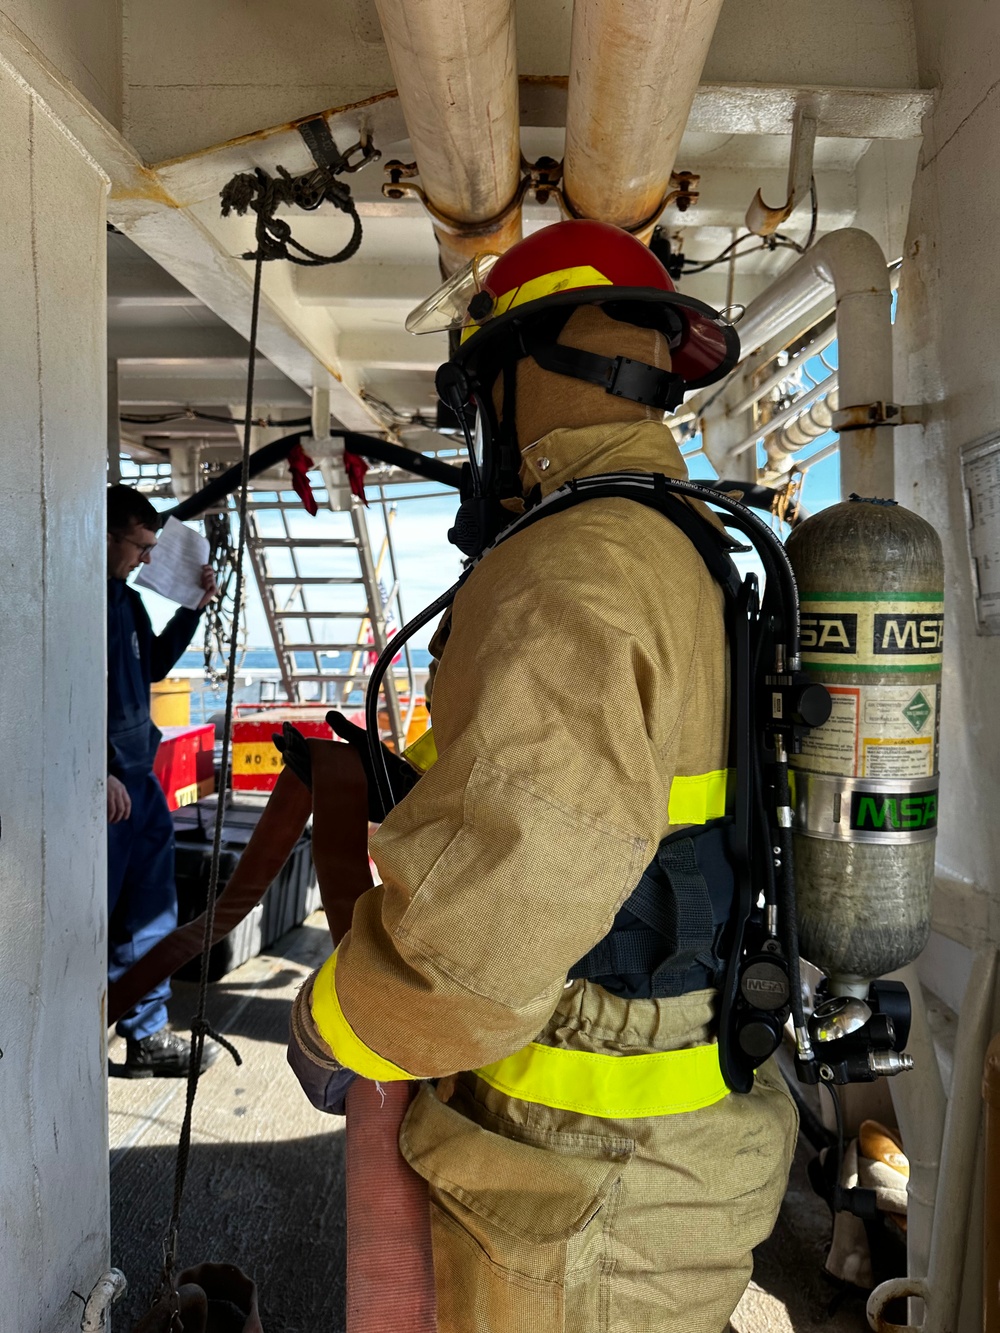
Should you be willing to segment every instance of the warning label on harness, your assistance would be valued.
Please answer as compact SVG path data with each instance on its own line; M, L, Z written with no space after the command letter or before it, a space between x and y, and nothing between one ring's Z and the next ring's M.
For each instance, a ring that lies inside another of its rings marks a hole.
M859 686L828 686L833 704L829 722L807 734L794 766L807 771L842 776L890 778L930 777L937 771L937 749L939 686L863 685Z

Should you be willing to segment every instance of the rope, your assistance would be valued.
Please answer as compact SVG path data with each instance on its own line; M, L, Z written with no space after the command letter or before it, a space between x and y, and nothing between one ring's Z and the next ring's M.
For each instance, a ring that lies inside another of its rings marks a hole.
M238 1066L242 1062L237 1050L214 1030L207 1019L209 958L214 928L225 805L225 790L229 766L237 658L237 641L243 589L243 568L246 544L251 430L258 323L264 254L261 248L256 255L253 290L247 382L247 396L242 457L242 475L238 506L239 521L233 601L233 616L228 661L225 713L220 772L222 789L217 802L203 940L198 1007L191 1025L192 1039L185 1113L178 1143L171 1215L164 1241L164 1264L157 1296L170 1299L171 1333L181 1328L179 1303L175 1283L178 1238L182 1205L190 1154L193 1110L200 1077L205 1038L209 1035L230 1053Z
M344 262L358 251L362 238L362 224L348 186L336 179L335 171L343 168L340 162L330 167L320 167L295 178L283 167L276 166L277 176L273 177L259 167L252 173L238 173L221 192L223 217L233 212L242 216L252 209L257 215L257 251L243 254L244 259L268 260L284 259L303 266L319 266ZM312 251L293 238L289 224L274 215L279 205L293 205L312 212L326 201L353 219L353 234L343 248L334 255L322 255Z
M255 373L263 263L282 258L301 265L314 266L343 262L358 252L363 229L349 188L336 179L336 172L350 168L345 153L297 178L278 165L276 178L259 168L235 176L221 192L222 215L256 213L256 249L242 257L255 262L254 271L243 438L238 505L238 537L234 566L235 574L226 679L226 698L220 770L221 786L216 811L204 925L198 1007L191 1024L192 1041L184 1117L178 1141L171 1214L163 1242L163 1266L155 1301L164 1301L170 1314L169 1333L183 1333L179 1297L176 1287L177 1253L182 1206L190 1156L193 1112L201 1071L206 1037L210 1036L241 1065L242 1059L234 1046L214 1030L207 1018L209 964L215 921L231 742L247 527ZM335 256L321 256L293 239L289 224L273 215L282 203L315 211L325 200L354 219L353 236Z

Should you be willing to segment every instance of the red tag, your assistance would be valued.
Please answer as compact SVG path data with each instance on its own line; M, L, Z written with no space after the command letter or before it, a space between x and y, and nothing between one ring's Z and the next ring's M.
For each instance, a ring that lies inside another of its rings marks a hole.
M360 498L367 508L368 503L365 493L364 478L368 470L368 463L361 457L345 450L344 455L344 462L351 492L355 497Z
M308 470L314 467L314 462L305 452L301 444L297 442L290 448L287 458L291 474L292 487L301 500L306 511L311 515L316 515L318 506L307 476Z

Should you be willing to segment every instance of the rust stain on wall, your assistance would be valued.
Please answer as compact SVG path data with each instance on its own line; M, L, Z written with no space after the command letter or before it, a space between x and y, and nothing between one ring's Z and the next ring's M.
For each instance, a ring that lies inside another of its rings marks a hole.
M155 169L160 169L202 159L213 154L247 144L263 142L271 138L296 131L300 125L321 117L328 120L398 98L398 90L392 89L354 103L350 103L305 115L292 120L235 137L204 149L157 163Z

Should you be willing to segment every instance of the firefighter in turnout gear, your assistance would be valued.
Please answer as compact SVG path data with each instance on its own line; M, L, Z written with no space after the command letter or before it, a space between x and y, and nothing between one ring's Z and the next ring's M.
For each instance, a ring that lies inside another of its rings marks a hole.
M383 822L371 844L382 882L359 899L350 933L299 996L296 1027L329 1059L313 1098L330 1110L338 1078L423 1080L401 1131L400 1150L429 1186L440 1333L712 1333L723 1330L751 1275L751 1250L770 1234L784 1192L797 1129L795 1107L772 1060L762 1063L746 1096L730 1092L719 1070L717 984L725 965L729 878L693 855L691 834L725 818L730 747L727 654L722 592L689 538L661 513L625 498L598 498L543 518L484 553L436 635L432 730L438 758ZM739 357L736 336L713 310L677 293L661 264L635 238L604 224L570 221L541 230L498 259L486 278L472 265L469 313L460 350L438 378L441 391L468 420L476 409L469 483L454 538L477 556L514 511L575 479L610 473L687 475L665 418L688 388L720 379ZM309 1063L300 1039L290 1058L300 1072Z

